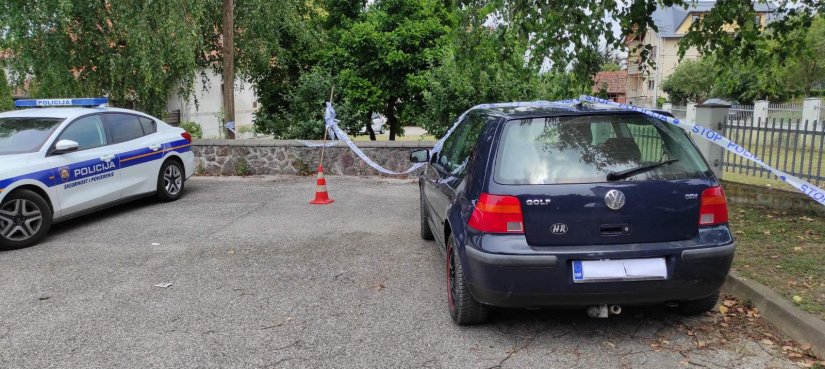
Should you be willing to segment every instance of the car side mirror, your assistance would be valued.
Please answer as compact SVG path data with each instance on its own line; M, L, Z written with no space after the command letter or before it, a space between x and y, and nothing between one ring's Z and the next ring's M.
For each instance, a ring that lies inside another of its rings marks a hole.
M425 163L429 161L430 157L430 153L428 149L422 149L420 150L416 150L411 152L410 155L410 161L413 163Z
M63 154L79 150L79 143L71 140L64 139L57 142L53 151L52 150L52 154L57 155Z

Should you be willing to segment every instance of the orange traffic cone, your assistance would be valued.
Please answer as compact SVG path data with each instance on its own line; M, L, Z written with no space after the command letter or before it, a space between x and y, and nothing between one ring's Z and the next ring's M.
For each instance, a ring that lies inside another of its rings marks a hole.
M318 171L318 175L317 179L315 199L309 202L312 204L329 204L335 201L330 199L326 188L326 184L323 172L323 166L319 164Z

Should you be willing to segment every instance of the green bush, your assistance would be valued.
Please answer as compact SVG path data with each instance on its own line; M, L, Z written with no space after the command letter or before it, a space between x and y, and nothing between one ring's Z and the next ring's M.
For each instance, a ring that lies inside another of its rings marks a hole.
M179 124L179 127L187 131L192 137L196 139L200 139L203 137L203 133L201 125L195 122L189 121L184 121Z
M12 97L12 89L8 82L4 71L0 68L0 112L5 111L9 111L14 109L14 103Z

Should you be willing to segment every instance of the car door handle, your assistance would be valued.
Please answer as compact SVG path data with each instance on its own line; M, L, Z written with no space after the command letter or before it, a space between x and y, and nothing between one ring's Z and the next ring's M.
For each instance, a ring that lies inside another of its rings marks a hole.
M153 151L158 151L161 147L162 146L158 144L154 144L154 145L149 146L149 149Z
M112 154L108 154L100 157L100 161L101 160L105 162L109 162L113 160L114 159L114 155Z

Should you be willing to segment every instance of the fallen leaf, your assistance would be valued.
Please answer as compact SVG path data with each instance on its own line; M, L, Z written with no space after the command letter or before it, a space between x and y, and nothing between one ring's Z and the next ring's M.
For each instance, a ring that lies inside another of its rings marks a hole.
M763 234L766 235L770 235L771 233L771 231L767 230L763 231Z
M802 344L800 347L800 349L804 351L808 351L811 350L812 347L811 344L805 343L807 344Z
M688 331L687 334L689 336L693 336L695 335L693 331Z
M706 342L702 340L698 340L700 341L697 341L697 347L701 349L702 348L706 347Z
M799 246L795 246L797 247L793 247L793 251L797 251L798 252L803 250L803 248Z
M723 305L719 306L719 308L720 314L727 314L729 312L729 308Z
M722 304L727 307L731 307L735 305L736 305L736 300L730 299L725 299Z
M799 304L803 301L802 297L798 295L794 295L793 298L792 298L795 303Z
M769 346L773 346L774 344L774 342L772 340L768 339L763 339L759 341L764 344Z

